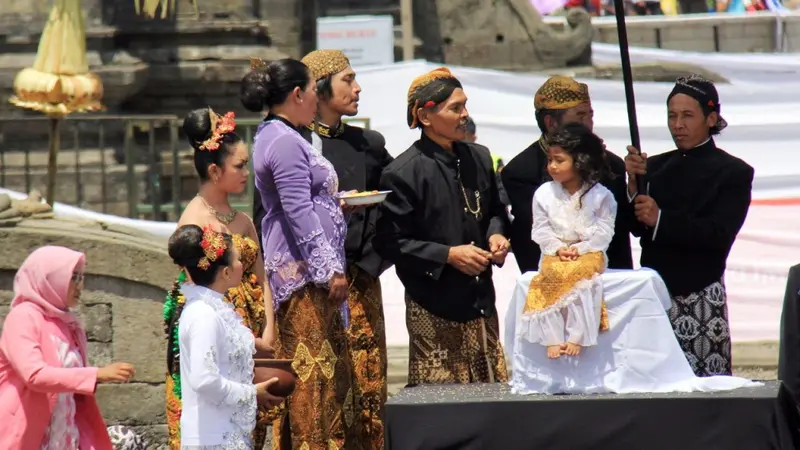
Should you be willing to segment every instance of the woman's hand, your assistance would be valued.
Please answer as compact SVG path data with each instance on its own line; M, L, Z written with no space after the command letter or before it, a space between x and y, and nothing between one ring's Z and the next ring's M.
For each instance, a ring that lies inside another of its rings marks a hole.
M268 388L280 380L276 377L261 383L256 384L257 404L270 409L280 404L285 399L273 395L268 392Z
M274 350L273 343L268 341L263 338L255 338L255 345L256 351L262 354L267 354L272 355L270 358L274 356Z
M349 205L342 199L340 199L340 206L344 213L351 213L357 210L364 208L369 205ZM342 196L354 194L358 192L357 190L351 190L339 194Z
M97 376L97 381L100 383L127 383L135 374L135 369L131 364L122 362L117 362L98 369Z
M329 282L329 298L334 302L338 304L342 303L347 300L349 287L346 276L342 274L336 273Z

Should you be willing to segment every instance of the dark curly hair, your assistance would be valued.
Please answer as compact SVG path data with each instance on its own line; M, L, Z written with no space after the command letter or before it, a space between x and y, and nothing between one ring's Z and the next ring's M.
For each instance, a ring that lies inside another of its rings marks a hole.
M582 195L581 200L586 193L602 180L615 178L608 163L603 141L582 124L573 123L564 125L548 137L547 142L550 147L559 147L572 157L574 170L583 183L590 186Z

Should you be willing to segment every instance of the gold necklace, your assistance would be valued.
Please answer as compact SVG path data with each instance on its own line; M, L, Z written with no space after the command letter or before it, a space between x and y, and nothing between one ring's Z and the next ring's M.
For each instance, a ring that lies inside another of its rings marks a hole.
M340 120L336 127L330 127L320 122L315 122L308 126L309 129L324 137L333 138L337 137L344 132L344 123Z
M231 211L226 214L221 213L216 210L198 193L196 197L200 198L204 205L208 210L211 213L224 225L228 225L233 222L238 212L235 208L231 207Z
M475 189L474 194L476 203L476 207L474 209L471 205L468 198L467 192L462 181L460 166L460 158L457 162L457 167L459 183L465 203L464 213L468 212L472 214L478 222L482 219L481 207L480 202L480 192Z

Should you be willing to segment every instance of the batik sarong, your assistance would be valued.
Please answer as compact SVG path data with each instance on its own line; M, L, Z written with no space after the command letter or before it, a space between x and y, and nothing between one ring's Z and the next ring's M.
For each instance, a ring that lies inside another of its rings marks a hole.
M499 325L496 310L490 318L481 317L464 323L447 320L432 314L406 296L406 319L409 336L409 370L408 385L469 383L482 382L486 383L507 382L508 376L504 352L499 339Z
M732 364L731 341L728 318L726 289L723 280L712 284L701 291L684 296L675 296L671 298L671 307L669 311L669 317L679 343L690 365L697 376L732 375Z
M380 280L371 276L356 266L350 266L348 279L350 283L348 303L350 311L350 320L348 332L348 340L352 364L354 401L356 410L356 431L359 442L358 447L364 449L384 449L384 435L383 412L387 397L387 356L385 327Z
M307 286L294 293L278 310L277 317L278 336L276 346L276 359L293 359L292 366L297 374L295 391L286 399L286 408L273 425L273 449L288 450L335 450L352 448L350 443L354 441L354 425L355 421L354 394L352 387L352 365L339 305L330 300L328 290L314 286Z

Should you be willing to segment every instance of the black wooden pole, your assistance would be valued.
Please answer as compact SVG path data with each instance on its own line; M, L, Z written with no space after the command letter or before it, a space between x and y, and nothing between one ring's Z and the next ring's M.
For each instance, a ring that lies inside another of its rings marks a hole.
M617 29L621 60L621 68L623 76L631 140L631 145L641 152L640 138L636 113L632 73L628 45L628 41L625 17L625 9L624 0L614 0ZM646 181L644 176L637 176L637 189L640 194L647 194L646 187Z

